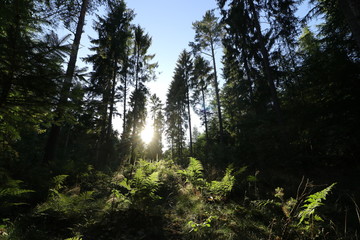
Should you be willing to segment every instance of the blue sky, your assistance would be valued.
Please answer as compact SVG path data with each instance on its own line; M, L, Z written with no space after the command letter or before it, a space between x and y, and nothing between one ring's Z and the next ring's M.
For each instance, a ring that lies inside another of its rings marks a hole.
M188 43L194 39L195 32L192 28L192 23L196 21L201 20L206 11L217 7L216 1L206 0L145 0L130 0L127 2L128 8L133 9L136 14L134 23L139 24L152 36L152 46L149 53L155 53L155 60L159 65L157 72L157 80L148 84L152 93L156 93L162 100L165 104L167 91L171 81L177 60L180 53L184 48L189 49ZM200 120L193 113L193 126L200 127Z
M192 28L192 23L201 19L207 10L218 8L215 0L146 0L128 0L127 3L128 8L133 9L136 15L133 23L141 25L152 38L152 45L149 51L150 54L155 54L154 62L158 62L157 77L156 81L148 83L151 93L156 93L162 100L165 104L168 87L172 79L173 73L179 54L185 48L189 50L188 43L194 39L195 32ZM79 52L79 58L84 57L91 53L88 49L91 45L89 41L89 36L95 38L98 36L92 29L92 24L94 17L88 15L86 19L87 24L81 42L81 48ZM302 15L310 9L308 5L303 3L303 7L298 15ZM121 119L117 118L114 122L115 128L121 130ZM217 52L217 59L219 70L221 67L220 63L221 55L220 48ZM193 114L194 125L200 127L200 120ZM85 66L80 60L78 66L82 67ZM221 79L221 71L219 71L219 76ZM90 71L92 66L88 66Z
M141 25L152 38L152 45L148 52L155 55L154 62L158 62L157 76L156 80L148 83L151 93L156 93L165 104L167 91L171 81L178 56L183 49L189 49L188 43L194 39L195 32L192 28L192 23L201 19L207 10L218 8L217 7L216 1L206 0L139 0L127 0L127 7L134 10L136 15L133 23ZM79 53L79 58L92 54L88 49L91 45L89 41L89 37L96 38L97 34L92 30L92 26L94 15L92 16L87 16L86 21L87 22L81 43L81 47ZM122 121L119 117L114 120L114 128L121 130ZM199 119L193 115L194 125L200 126ZM78 66L83 67L86 66L80 60ZM218 60L220 60L220 55L221 51L218 52ZM90 71L92 66L88 66Z
M157 80L148 84L152 92L155 93L165 102L166 98L166 94L169 84L172 79L173 73L177 59L180 53L184 48L188 49L188 42L193 41L195 33L192 27L192 23L201 19L207 10L218 8L215 0L133 0L128 0L127 3L128 8L133 9L136 15L133 23L141 25L152 38L152 45L148 53L155 54L154 62L158 62L159 66L157 70ZM88 15L86 19L87 24L81 42L81 48L79 52L79 58L84 57L91 53L88 49L91 45L88 36L96 38L97 34L92 29L92 24L94 17ZM310 9L306 3L300 14L301 16ZM217 50L217 61L219 64L221 57L221 50ZM86 66L79 61L79 66ZM220 73L218 77L222 77ZM220 64L217 65L221 68Z
M128 0L127 3L128 8L133 9L136 14L133 24L140 24L152 38L152 45L149 51L150 54L155 54L154 62L158 62L157 76L157 80L152 82L148 83L152 93L156 93L165 103L167 89L172 79L173 73L179 54L184 48L188 49L188 43L193 40L195 34L191 24L196 21L201 20L206 11L212 9L217 8L216 1L206 0L141 0ZM95 16L87 16L86 20L87 24L85 28L85 34L83 34L79 56L81 58L93 53L88 51L90 44L88 36L96 38L97 34L92 29L92 23ZM82 63L78 65L84 66Z
M192 28L193 21L201 20L206 11L217 7L216 2L209 0L175 0L129 0L127 4L129 8L134 9L136 16L133 23L140 24L152 37L152 46L149 53L156 53L155 60L159 65L157 70L160 74L157 75L157 81L149 83L152 93L156 93L164 102L166 99L166 93L170 82L172 78L176 62L180 53L184 48L188 48L188 43L194 39L194 32Z

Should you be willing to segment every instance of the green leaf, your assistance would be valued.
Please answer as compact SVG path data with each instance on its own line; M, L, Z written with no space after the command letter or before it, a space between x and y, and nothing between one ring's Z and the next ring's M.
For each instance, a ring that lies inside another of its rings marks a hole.
M331 190L335 185L337 183L333 183L333 184L326 188L320 191L308 196L305 201L305 203L302 207L303 210L300 211L298 215L299 221L298 225L299 224L303 223L306 219L307 220L314 215L314 220L317 216L317 218L322 220L319 216L313 214L315 214L315 210L320 206L325 205L321 202L326 199L326 197ZM306 221L305 224L307 224Z
M323 220L319 215L315 214L314 216L314 220L317 221L323 221Z
M257 180L256 176L250 175L247 177L247 181L252 182L256 182Z

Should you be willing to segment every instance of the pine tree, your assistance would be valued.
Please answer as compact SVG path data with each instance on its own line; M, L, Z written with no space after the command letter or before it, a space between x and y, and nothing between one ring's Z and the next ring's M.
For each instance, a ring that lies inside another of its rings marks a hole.
M163 105L159 97L156 96L156 94L152 94L150 98L150 112L152 121L153 129L153 137L147 149L149 153L149 157L152 159L160 159L162 155L162 135L164 127Z
M203 54L211 58L214 74L213 83L215 90L217 107L217 111L219 123L220 142L222 142L224 134L223 127L222 111L221 107L220 96L219 84L217 74L216 60L215 51L217 47L221 45L221 43L223 32L223 26L219 22L218 18L215 16L214 11L207 11L203 17L202 21L197 21L193 23L193 28L195 31L195 40L189 44L195 54Z
M194 154L193 153L192 132L190 104L190 91L192 87L191 81L193 68L193 64L190 53L189 53L185 50L183 50L180 55L176 65L174 78L176 78L180 83L183 88L184 88L186 97L184 104L186 104L187 112L187 127L189 131L189 143L190 155Z
M157 66L157 63L153 63L149 62L154 58L155 55L147 54L152 41L151 37L147 34L144 31L140 26L136 26L133 30L134 34L133 35L132 54L130 59L133 63L133 67L132 71L133 75L134 90L130 98L130 103L131 111L128 113L130 124L128 127L131 133L130 142L131 140L131 163L135 162L137 155L137 148L140 141L139 135L142 128L145 124L146 116L146 95L148 94L148 90L145 84L146 82L154 79L154 70Z
M98 149L102 149L101 154L98 152L97 156L106 162L109 158L112 132L112 121L115 112L114 107L121 97L121 92L118 91L121 89L120 83L121 71L125 71L128 67L128 58L126 50L127 44L131 36L130 23L134 16L132 12L126 8L124 1L121 1L116 4L110 4L109 12L105 18L98 17L95 27L98 33L98 39L93 39L92 43L96 45L91 49L97 53L88 57L86 61L92 62L94 71L91 78L92 83L90 87L92 90L93 98L101 97L101 101L98 103L99 107L100 123L100 139Z
M67 36L61 40L54 32L43 33L41 30L41 23L38 10L34 1L15 0L3 2L0 12L0 113L0 141L3 143L0 148L0 158L11 165L11 160L16 159L20 156L15 149L13 144L22 138L22 132L41 132L51 121L51 111L58 98L58 92L61 82L62 70L65 54L69 50L66 44Z
M211 83L213 76L211 73L210 63L201 56L197 56L194 61L194 67L192 81L193 94L192 98L195 106L199 104L201 106L201 110L195 111L202 117L203 123L205 127L206 140L209 141L208 120L209 115L208 111L206 97L208 91L208 87Z
M172 159L181 161L184 157L185 125L187 119L188 121L186 110L186 86L182 78L175 72L171 83L168 90L165 110L167 130L166 128L166 134L171 147L171 155Z
M55 159L56 150L58 143L59 136L61 127L61 119L66 111L66 107L65 106L68 101L69 94L71 87L75 71L77 56L79 48L84 25L85 21L85 16L87 12L88 8L89 0L83 0L81 4L80 14L78 15L78 19L75 33L73 42L71 48L70 56L66 72L64 76L63 84L60 93L59 100L56 107L55 114L54 122L51 127L46 145L43 159L43 163L47 164L51 162Z

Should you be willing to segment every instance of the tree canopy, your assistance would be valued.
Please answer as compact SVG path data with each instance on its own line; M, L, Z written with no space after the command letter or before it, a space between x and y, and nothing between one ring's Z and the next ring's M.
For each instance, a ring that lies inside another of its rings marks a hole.
M194 30L194 35L182 52L168 52L178 57L163 100L159 89L151 88L149 82L157 80L157 64L150 31L133 22L137 12L128 8L125 1L4 0L0 9L0 240L25 240L53 239L57 240L126 239L313 239L358 239L359 230L360 180L360 133L358 125L360 121L360 47L359 2L354 0L311 0L307 1L275 0L217 0L218 8L206 11L202 17L188 26ZM94 20L90 46L83 46L90 54L82 59L88 68L80 69L78 54L86 28L86 19L91 15ZM304 9L304 3L312 7L304 17L299 17L298 9ZM149 143L141 138L146 127ZM216 65L221 57L222 67Z

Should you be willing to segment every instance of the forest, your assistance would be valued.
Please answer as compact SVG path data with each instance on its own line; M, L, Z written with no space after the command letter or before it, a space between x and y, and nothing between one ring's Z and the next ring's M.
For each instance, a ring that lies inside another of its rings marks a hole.
M149 50L152 44L151 32L134 23L135 11L129 8L124 0L0 0L0 240L43 240L199 239L328 240L359 240L360 234L360 1L354 0L216 0L217 9L210 9L190 26L195 34L183 51L168 53L179 56L164 101L149 88L149 81L156 81L158 64L154 53ZM78 54L82 37L86 37L85 22L91 15L95 20L92 26L96 34L91 36L90 54L82 59L87 67L80 67ZM153 130L152 140L146 144L141 137L144 126L150 123ZM311 6L304 16L299 16L298 9L305 4ZM114 127L115 116L121 119L121 129ZM194 127L195 118L200 119L201 128ZM60 33L60 28L65 28L69 34Z

